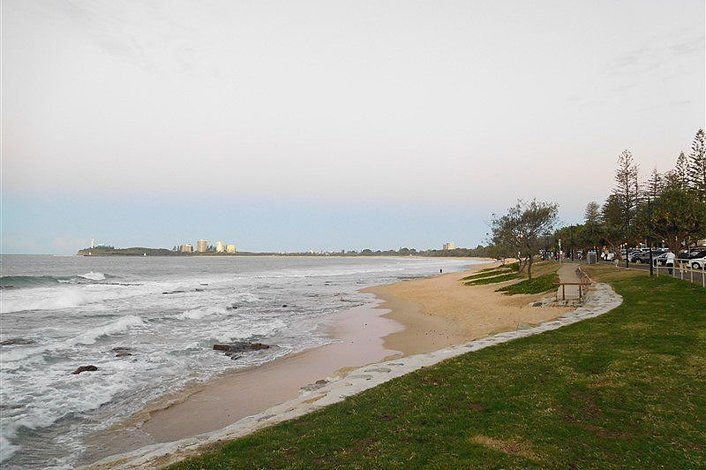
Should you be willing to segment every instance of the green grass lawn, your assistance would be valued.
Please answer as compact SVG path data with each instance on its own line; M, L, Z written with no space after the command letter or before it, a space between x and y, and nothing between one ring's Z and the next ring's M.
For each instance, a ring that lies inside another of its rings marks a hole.
M473 279L464 282L465 285L473 286L480 285L484 285L503 282L510 280L516 279L520 279L520 274L513 272L509 272L507 273L499 273L495 275Z
M505 268L499 268L488 271L483 271L461 278L462 281L469 281L484 278L496 276L501 274L505 274L513 272L509 269Z
M536 294L545 292L555 290L559 287L559 279L557 273L552 273L530 279L526 279L518 283L500 288L496 291L503 292L508 295L525 294Z
M615 290L625 298L622 306L602 316L553 331L469 353L394 380L312 414L258 432L216 448L198 458L175 464L176 469L226 468L241 469L378 468L485 469L516 468L545 469L706 468L706 289L663 276L658 278L605 271L589 273L592 277L610 279Z

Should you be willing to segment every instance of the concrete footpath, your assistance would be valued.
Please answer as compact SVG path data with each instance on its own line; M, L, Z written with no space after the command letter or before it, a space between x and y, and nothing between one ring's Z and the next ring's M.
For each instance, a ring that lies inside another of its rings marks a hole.
M564 262L557 273L561 283L580 283L582 280L577 273L578 264L569 262ZM578 300L580 297L579 285L567 285L565 286L560 286L557 291L557 299L560 301L564 299L567 300ZM585 286L581 288L585 295L586 288Z

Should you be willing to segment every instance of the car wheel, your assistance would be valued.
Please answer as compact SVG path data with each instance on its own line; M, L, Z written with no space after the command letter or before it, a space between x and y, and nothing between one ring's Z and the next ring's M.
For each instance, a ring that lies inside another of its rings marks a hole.
M637 264L642 264L642 261L639 259L638 259L633 262Z
M692 269L696 269L697 270L701 269L701 268L698 262L693 262L691 266L692 266Z

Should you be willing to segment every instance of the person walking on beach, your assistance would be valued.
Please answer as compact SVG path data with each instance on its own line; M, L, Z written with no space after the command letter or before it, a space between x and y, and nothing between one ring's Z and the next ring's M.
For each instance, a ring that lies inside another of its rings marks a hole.
M673 268L675 263L675 259L676 259L675 255L673 252L669 251L666 256L666 260L665 264L668 268L668 271L671 276L673 273Z

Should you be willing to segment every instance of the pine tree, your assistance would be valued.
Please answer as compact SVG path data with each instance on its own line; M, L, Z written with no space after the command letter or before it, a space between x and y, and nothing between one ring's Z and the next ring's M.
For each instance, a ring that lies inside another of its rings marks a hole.
M688 165L688 185L689 189L695 192L699 200L706 203L706 158L704 146L704 129L699 129L696 134L692 146L692 151L689 156Z
M584 215L585 223L588 224L598 224L600 220L600 207L598 203L594 201L592 201L587 204Z
M618 156L618 166L615 177L616 183L613 193L616 197L620 206L624 229L626 232L634 217L639 200L639 188L638 177L639 167L634 161L631 152L625 150Z
M649 178L645 184L645 192L644 196L649 200L655 200L659 195L662 191L664 182L662 176L655 167L652 172Z
M686 156L682 150L677 158L676 164L674 169L673 174L674 181L680 189L686 190L689 184L688 180L689 174L689 165Z

